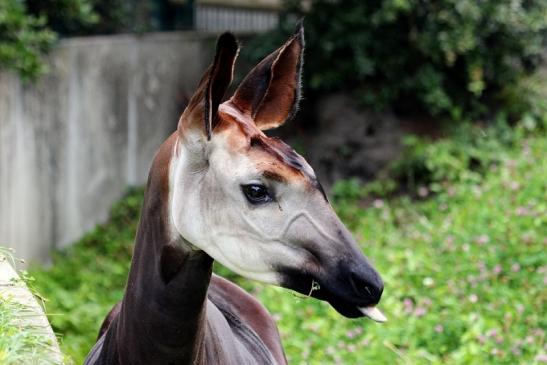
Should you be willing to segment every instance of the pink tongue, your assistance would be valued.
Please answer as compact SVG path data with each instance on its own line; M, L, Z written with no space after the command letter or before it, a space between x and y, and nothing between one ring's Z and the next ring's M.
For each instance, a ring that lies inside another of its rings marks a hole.
M369 306L371 307L362 307L358 308L364 315L373 320L380 323L388 321L387 320L387 319L383 313L380 310L373 306Z

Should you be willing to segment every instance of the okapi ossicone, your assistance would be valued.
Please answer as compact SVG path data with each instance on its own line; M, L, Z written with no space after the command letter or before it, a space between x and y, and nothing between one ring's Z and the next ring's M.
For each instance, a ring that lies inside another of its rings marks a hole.
M123 300L114 307L103 324L97 342L86 359L88 365L191 364L243 365L248 364L287 364L275 323L264 307L255 299L231 282L212 274L213 259L244 277L287 288L328 302L343 316L351 318L366 316L379 322L386 319L375 306L379 301L384 287L381 278L360 250L347 229L334 212L312 169L303 158L278 139L267 137L262 131L280 126L295 114L300 96L300 82L304 44L303 27L299 26L295 34L282 46L259 63L246 77L230 99L222 102L225 93L232 80L234 64L240 48L233 34L225 33L218 39L215 57L182 115L177 129L160 147L151 167L127 285Z

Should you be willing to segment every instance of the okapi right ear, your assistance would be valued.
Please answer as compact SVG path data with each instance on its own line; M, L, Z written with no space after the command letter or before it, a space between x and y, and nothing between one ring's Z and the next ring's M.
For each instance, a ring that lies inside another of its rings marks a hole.
M244 113L249 115L254 119L256 126L262 130L275 128L281 125L296 113L300 96L300 83L303 60L304 40L304 28L300 22L295 33L284 45L261 61L244 79L231 99L232 103Z
M196 92L195 92L180 119L178 128L179 132L183 133L184 129L193 126L197 123L198 128L202 128L209 141L212 132L218 121L218 108L232 80L235 61L239 50L239 46L237 41L233 34L227 32L221 35L217 42L215 58L212 64L203 75Z

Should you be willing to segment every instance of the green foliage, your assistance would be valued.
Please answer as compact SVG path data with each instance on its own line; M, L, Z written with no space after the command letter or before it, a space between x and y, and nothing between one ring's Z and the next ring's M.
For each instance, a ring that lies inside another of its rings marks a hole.
M38 315L33 308L21 303L10 296L9 292L0 287L0 364L7 365L32 364L48 364L53 365L58 363L51 359L51 338L47 335L45 335L42 328L29 322L28 319L34 316ZM12 281L9 285L16 287L21 285L26 286L33 292L31 285L32 279L26 272L20 272L20 279ZM11 251L0 247L0 261L7 260L15 265L15 260L12 256Z
M26 0L28 10L30 14L35 15L39 14L45 16L48 20L48 26L56 32L62 35L72 35L110 34L130 31L134 7L141 8L143 3L148 3L148 1L133 0L129 1L125 0Z
M55 39L55 34L46 27L47 18L40 16L29 16L26 12L25 3L21 0L2 0L0 3L0 68L5 68L12 69L19 73L23 79L28 79L36 76L46 71L46 67L41 60L41 55L51 46Z
M462 174L460 163L440 163L447 179L447 184L441 184L436 194L423 201L412 201L406 196L388 200L377 197L371 204L353 210L349 216L340 201L348 205L355 195L356 183L343 182L337 185L338 197L335 203L340 207L340 214L349 218L368 256L374 259L386 282L386 289L381 306L386 310L390 321L382 326L368 325L360 339L365 342L343 340L347 347L367 343L367 347L356 351L356 355L342 355L338 349L335 356L342 356L342 363L489 364L532 364L544 354L545 334L545 301L544 284L546 255L544 247L547 230L547 206L545 202L547 165L539 163L547 145L545 134L539 130L534 138L517 131L511 144L499 149L494 164L479 173ZM319 327L331 336L339 324ZM350 183L350 196L345 196L343 192ZM291 324L285 331L294 335L294 328ZM481 145L487 155L490 147L486 143ZM320 341L318 335L306 341ZM451 172L449 166L454 166L459 173ZM455 160L462 160L457 149ZM446 160L450 153L446 152L441 161ZM309 363L319 363L319 357ZM431 156L423 149L425 156Z
M526 135L532 133L544 133L547 124L539 125L535 123L522 123L517 127L513 129L502 119L498 119L494 125L486 128L476 125L464 123L451 130L449 134L450 138L442 139L433 143L425 139L420 139L414 136L409 136L404 140L405 145L404 158L394 162L390 167L390 177L403 183L405 191L416 194L427 196L428 191L439 192L456 183L468 183L479 182L486 170L495 168L506 158L505 154Z
M22 324L22 318L36 315L33 310L15 301L8 297L2 297L0 300L0 363L7 365L32 364L55 364L47 359L51 357L49 353L50 338L44 335L41 328Z
M134 239L142 201L142 190L137 189L129 192L127 197L112 208L108 223L97 227L82 238L77 244L62 251L55 252L53 256L53 265L48 269L31 268L31 272L35 279L36 284L47 300L46 305L53 330L63 335L64 339L61 344L63 351L74 358L76 364L81 364L96 339L101 322L114 304L121 299L127 278Z
M85 28L97 23L99 18L93 9L93 3L89 0L5 0L1 0L0 5L0 68L15 70L24 80L32 80L46 72L48 68L41 58L50 49L57 37L56 31L62 30L67 31Z
M425 0L344 1L312 0L309 12L300 9L301 1L287 1L287 14L278 31L260 38L251 45L254 55L264 55L273 46L283 41L294 26L294 15L305 17L307 43L305 77L310 94L342 90L353 93L364 105L377 109L392 108L401 112L426 112L432 115L446 115L454 119L471 119L488 114L509 102L527 103L522 94L513 96L518 100L510 101L505 100L520 79L532 73L539 63L547 42L547 2L540 0L525 1Z
M64 35L81 35L114 33L130 30L131 8L131 3L123 0L110 1L106 0L1 0L0 4L0 68L15 70L25 80L33 80L47 71L47 67L42 58L51 47L59 34Z
M333 202L339 214L352 229L363 250L382 274L386 287L380 306L390 320L383 325L364 319L354 320L344 319L325 303L295 295L286 290L237 279L264 303L277 320L289 362L293 364L498 364L533 364L545 357L545 297L544 285L547 257L544 247L547 234L547 205L545 201L547 165L542 163L547 145L544 129L530 130L526 128L473 131L464 125L461 137L455 137L451 143L444 140L420 147L411 158L427 162L429 158L438 159L431 167L430 178L425 186L429 192L436 183L439 188L425 200L411 200L407 195L393 196L396 186L394 181L363 186L356 181L339 182L333 189ZM36 284L49 300L47 304L52 322L58 332L64 336L63 348L79 363L93 344L102 320L112 305L122 297L142 193L138 192L115 206L110 221L89 234L68 250L56 253L53 266L48 269L33 267ZM484 168L467 162L477 157Z

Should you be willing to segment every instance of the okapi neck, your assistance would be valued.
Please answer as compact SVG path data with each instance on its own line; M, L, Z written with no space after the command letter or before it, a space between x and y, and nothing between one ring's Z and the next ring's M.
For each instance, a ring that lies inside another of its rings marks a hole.
M121 364L181 363L186 364L195 363L201 357L202 347L206 325L206 305L207 291L211 278L213 259L203 252L186 249L183 242L172 242L168 225L169 165L176 137L171 136L161 147L153 163L149 177L142 211L135 243L135 247L126 290L122 304L117 331L118 343L127 348L119 350Z

